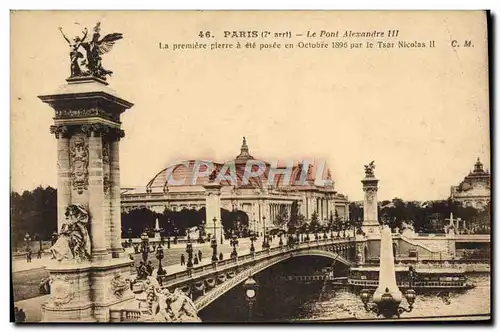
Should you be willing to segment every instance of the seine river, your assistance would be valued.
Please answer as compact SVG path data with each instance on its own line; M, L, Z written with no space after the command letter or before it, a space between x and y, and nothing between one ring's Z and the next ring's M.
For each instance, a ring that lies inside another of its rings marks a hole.
M290 321L375 319L377 315L365 311L361 300L357 294L345 288L335 288L322 282L316 282L308 284L286 283L274 283L266 285L264 279L262 283L250 317L249 306L244 297L244 290L239 287L227 293L217 301L199 314L202 320L208 322L235 322L248 321L251 316L251 321ZM403 313L402 317L408 318L448 316L453 315L486 315L490 313L490 274L469 274L468 279L477 285L474 289L460 292L437 292L417 295L412 313ZM402 306L407 306L406 300L403 300Z

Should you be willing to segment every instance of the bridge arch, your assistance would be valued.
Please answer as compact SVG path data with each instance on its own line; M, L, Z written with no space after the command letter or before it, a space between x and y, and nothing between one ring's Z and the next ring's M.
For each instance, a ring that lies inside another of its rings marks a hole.
M200 311L205 308L224 294L246 280L250 276L257 274L266 269L286 260L297 257L310 256L316 256L330 258L334 261L350 266L350 262L345 258L339 255L340 253L319 249L308 248L308 249L291 252L257 263L250 268L240 272L228 281L214 289L199 299L195 301L198 310Z

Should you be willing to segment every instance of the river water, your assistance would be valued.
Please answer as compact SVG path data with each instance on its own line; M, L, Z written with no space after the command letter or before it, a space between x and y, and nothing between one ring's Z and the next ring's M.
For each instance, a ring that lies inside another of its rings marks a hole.
M218 322L267 321L307 321L369 319L377 319L374 313L366 312L358 294L348 288L336 288L323 282L312 282L308 284L298 284L294 282L265 284L261 281L262 285L258 292L257 299L250 314L248 305L244 296L244 290L240 287L233 289L200 313L202 320L208 322ZM468 279L477 285L474 289L458 292L438 292L418 294L412 312L402 314L403 318L433 317L459 315L490 315L490 274L468 274ZM402 306L407 307L406 299L402 301Z

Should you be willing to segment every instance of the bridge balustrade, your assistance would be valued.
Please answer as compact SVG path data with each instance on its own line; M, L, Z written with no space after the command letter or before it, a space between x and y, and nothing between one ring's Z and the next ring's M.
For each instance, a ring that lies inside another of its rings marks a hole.
M319 239L313 242L304 242L292 248L288 248L287 246L277 247L273 247L268 249L242 255L236 258L228 258L221 261L218 261L214 264L205 265L192 268L191 271L183 271L167 275L161 278L162 283L166 287L172 287L173 285L182 283L186 281L196 279L208 272L210 273L219 271L221 266L225 270L238 267L256 259L260 259L263 256L269 256L269 255L281 252L293 252L300 249L315 247L320 243L325 244L329 243L333 245L342 243L343 244L354 241L354 237L347 237L349 238L329 239ZM339 247L339 251L344 250Z
M222 294L243 281L249 276L261 270L266 267L282 260L284 257L278 254L283 253L290 253L292 257L294 252L303 249L315 248L321 245L330 245L351 243L355 240L352 236L347 238L325 239L297 244L292 247L285 246L277 247L273 247L268 249L242 255L236 258L229 258L210 264L195 267L189 271L187 270L167 275L161 277L161 283L163 288L178 287L185 290L192 295L198 298L194 301L199 309L203 308ZM111 310L112 321L116 321L127 322L136 321L141 317L141 312L137 309L130 308L124 309L121 308L116 310ZM213 279L214 284L206 294L205 281L200 279L206 277ZM348 254L347 250L348 246L338 247L340 253L344 250L344 254ZM217 287L215 281L221 276L225 276ZM195 295L190 291L193 284L195 287ZM328 252L333 247L327 247ZM216 274L219 272L223 272L223 274ZM227 274L223 271L229 271Z

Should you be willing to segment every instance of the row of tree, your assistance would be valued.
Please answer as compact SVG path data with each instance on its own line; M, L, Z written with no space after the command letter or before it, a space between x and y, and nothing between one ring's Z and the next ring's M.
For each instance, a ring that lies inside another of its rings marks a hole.
M211 233L215 232L207 225L205 207L198 210L185 208L179 211L166 210L162 213L157 213L146 208L136 209L122 213L122 237L126 238L131 237L139 237L141 233L147 229L152 236L158 219L158 225L161 230L161 235L166 236L185 236L188 229L196 228L204 233ZM221 215L222 223L225 235L229 235L234 232L238 234L248 234L249 230L249 219L247 214L241 211L229 211L225 209L221 209ZM210 220L209 225L213 223Z
M471 207L466 207L459 203L450 199L423 203L410 201L406 202L399 198L395 198L391 201L382 201L379 205L379 220L394 229L402 227L403 223L412 224L416 231L423 233L442 233L452 212L455 218L460 218L467 221L468 227L478 232L489 232L491 220L491 202L482 211ZM15 192L11 192L11 221L12 239L14 246L18 247L22 245L27 232L33 240L49 240L57 227L57 190L51 187L44 188L40 186L31 191L25 191L21 194ZM185 209L178 211L167 210L163 213L156 213L148 209L138 209L122 214L122 235L125 239L130 236L137 237L147 228L152 232L157 218L164 234L185 236L187 229L195 227L203 229L205 224L205 208L199 210ZM294 202L288 216L288 210L284 209L277 215L275 227L286 228L291 232L323 229L315 211L309 221L299 212L298 203ZM325 226L329 229L340 232L348 228L360 228L363 218L363 209L361 205L353 202L349 204L349 220L343 220L336 212L330 216ZM226 236L235 232L241 235L246 235L250 232L248 215L241 211L229 211L221 208L221 219ZM205 233L212 233L211 229L205 229Z
M14 246L18 248L24 245L24 238L27 232L32 240L48 240L52 237L53 232L57 230L57 193L56 189L49 187L44 188L40 186L30 191L25 191L21 194L12 191L10 196L11 218L11 239Z
M470 230L475 229L489 231L489 227L491 220L491 202L488 202L485 208L480 210L469 206L465 206L459 202L451 199L427 202L422 203L413 201L406 202L399 198L395 198L391 201L387 200L380 202L378 209L380 221L394 229L402 227L404 223L414 226L416 232L425 233L444 233L444 226L448 224L452 213L455 220L458 218L467 221L467 226ZM361 206L351 203L350 206L350 215L351 219L362 219L363 210Z

